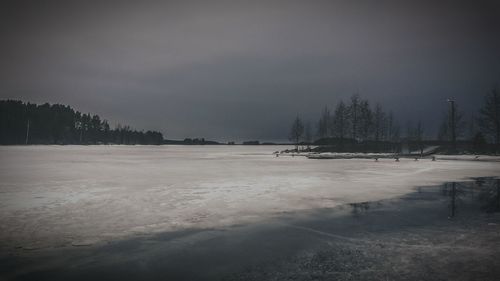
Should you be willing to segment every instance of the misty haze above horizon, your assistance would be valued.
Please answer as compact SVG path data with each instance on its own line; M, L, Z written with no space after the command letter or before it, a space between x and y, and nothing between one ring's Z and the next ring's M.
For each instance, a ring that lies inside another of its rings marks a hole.
M386 111L392 110L403 128L407 120L422 121L429 135L434 133L448 105L446 99L451 96L468 116L478 110L484 95L500 82L500 1L333 1L92 1L43 1L7 0L0 3L0 99L13 99L41 103L45 102L67 104L79 110L98 114L114 124L120 122L141 129L162 131L167 139L201 137L223 141L255 139L277 141L286 139L293 118L298 114L312 123L316 122L324 106L334 107L337 102L358 93L373 104L380 102Z

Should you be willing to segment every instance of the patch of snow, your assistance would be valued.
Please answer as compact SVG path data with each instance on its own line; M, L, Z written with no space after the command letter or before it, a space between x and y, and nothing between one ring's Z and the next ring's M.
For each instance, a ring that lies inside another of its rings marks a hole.
M383 199L401 195L411 191L414 186L439 184L445 181L465 180L469 177L499 176L500 163L483 161L419 160L401 158L400 163L390 159L348 159L327 161L311 160L304 157L276 157L272 152L289 148L281 146L5 146L0 148L0 248L17 248L34 249L61 246L84 246L126 237L196 227L216 227L261 220L283 212L336 206L340 204Z

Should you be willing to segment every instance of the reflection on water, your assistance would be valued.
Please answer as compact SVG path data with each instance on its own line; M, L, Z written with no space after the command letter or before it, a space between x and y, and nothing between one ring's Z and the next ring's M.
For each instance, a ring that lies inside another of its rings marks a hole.
M447 196L450 198L448 206L449 206L449 218L453 218L456 214L457 210L457 205L465 203L463 199L468 193L470 190L470 196L473 197L473 191L474 189L459 183L453 182L443 184L442 191L443 196Z
M492 179L489 184L487 183L482 183L482 187L481 191L478 196L478 198L482 203L482 207L483 211L490 212L495 212L500 211L500 179Z
M449 217L452 218L457 215L457 209L466 205L479 205L479 209L484 212L495 212L500 211L500 179L496 179L491 177L489 178L475 178L473 182L459 183L455 182L449 183L444 183L442 191L443 195L449 197Z
M442 201L444 208L443 214L451 219L465 213L478 212L484 212L489 213L496 212L500 212L500 179L492 177L483 177L479 178L472 178L472 181L460 182L449 182L437 187L418 187L415 192L408 195L400 199L404 201L420 201L425 202L438 201ZM359 203L353 203L349 204L352 216L360 216L374 209L379 205L384 205L380 202L361 202Z
M351 213L355 216L357 216L366 212L369 211L371 202L361 202L359 203L351 203L349 204L352 209L351 208Z

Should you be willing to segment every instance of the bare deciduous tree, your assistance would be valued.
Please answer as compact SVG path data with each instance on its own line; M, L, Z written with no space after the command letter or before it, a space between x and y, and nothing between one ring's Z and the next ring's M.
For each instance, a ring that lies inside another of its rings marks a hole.
M310 144L312 143L313 139L311 125L310 121L306 122L304 132L304 140L307 144L308 149L310 149Z
M415 129L414 132L415 141L417 142L420 152L421 156L423 153L423 139L424 129L421 121L419 120Z
M484 103L483 107L480 110L479 125L484 134L488 136L493 139L496 146L497 153L500 147L500 94L497 88L494 88L489 94L485 96Z
M289 137L290 141L293 141L296 147L297 152L300 140L304 133L304 126L302 121L298 115L297 115L291 126L290 133Z
M352 139L356 140L358 136L359 115L360 100L359 95L356 94L351 97L351 102L349 106L349 112L350 122L352 127L351 129Z
M342 100L337 105L333 117L332 135L333 135L339 139L341 147L343 144L344 140L348 133L349 129L349 111L347 107Z
M438 139L442 141L448 141L452 143L452 150L456 150L456 140L463 136L466 124L465 124L463 112L460 111L455 101L449 100L450 106L448 110L444 115L444 117L439 129L438 135Z
M325 106L323 110L317 126L318 127L317 136L320 138L324 138L329 137L329 131L331 119L330 111L328 107Z
M396 123L394 119L394 114L393 116L392 110L388 115L386 123L387 130L386 135L387 133L387 139L392 142L396 142L399 141L399 127Z
M375 108L373 119L374 131L374 140L378 142L379 141L384 138L386 114L384 112L380 104L377 103L376 107Z
M373 114L370 107L369 102L365 100L362 100L359 106L359 134L361 138L365 141L369 139L372 132L373 126Z

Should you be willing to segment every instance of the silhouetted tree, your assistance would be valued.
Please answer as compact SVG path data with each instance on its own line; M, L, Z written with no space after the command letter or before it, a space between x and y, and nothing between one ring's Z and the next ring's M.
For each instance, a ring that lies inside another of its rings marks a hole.
M484 103L480 111L480 116L478 120L482 132L487 136L493 139L496 147L497 153L500 149L500 95L498 89L494 88L490 93L486 95L484 99Z
M294 142L296 149L298 152L298 148L302 135L303 137L304 131L304 127L303 123L299 117L298 115L297 115L292 124L290 131L289 139L293 142Z
M381 105L377 103L373 116L374 132L374 140L378 142L382 139L384 138L385 134L386 124L385 126L386 116Z
M437 138L440 141L448 141L450 140L449 131L449 120L447 112L442 119L442 121L439 127Z
M421 121L419 120L416 127L415 128L414 133L414 137L420 151L421 155L423 154L423 139L424 129Z
M443 116L443 120L441 123L438 134L438 140L451 142L452 146L451 148L452 152L456 152L456 140L463 136L466 125L464 121L464 114L459 110L458 106L455 101L450 101L450 105L448 110Z
M373 114L370 107L369 102L365 100L362 100L359 106L359 136L366 142L370 137L372 132L373 126Z
M313 140L311 124L308 120L308 122L306 122L304 132L304 141L306 142L308 150L309 148L310 150L310 144L311 144Z
M331 116L329 108L325 106L318 121L317 130L317 136L320 138L324 138L329 137L329 133L331 118Z
M352 140L356 140L358 136L359 125L360 101L359 95L356 94L351 97L351 102L349 106L349 113L351 128Z
M346 137L349 131L349 111L347 107L342 100L337 105L337 106L334 112L332 126L333 130L332 131L332 135L338 138L340 142L341 147L343 146L344 140Z
M393 114L391 110L387 118L387 126L387 139L392 142L396 142L399 141L400 136L399 127L396 123L394 119L394 115Z
M470 118L468 124L468 128L467 139L472 140L474 139L478 132L478 130L476 118L474 114L472 113L470 116Z

